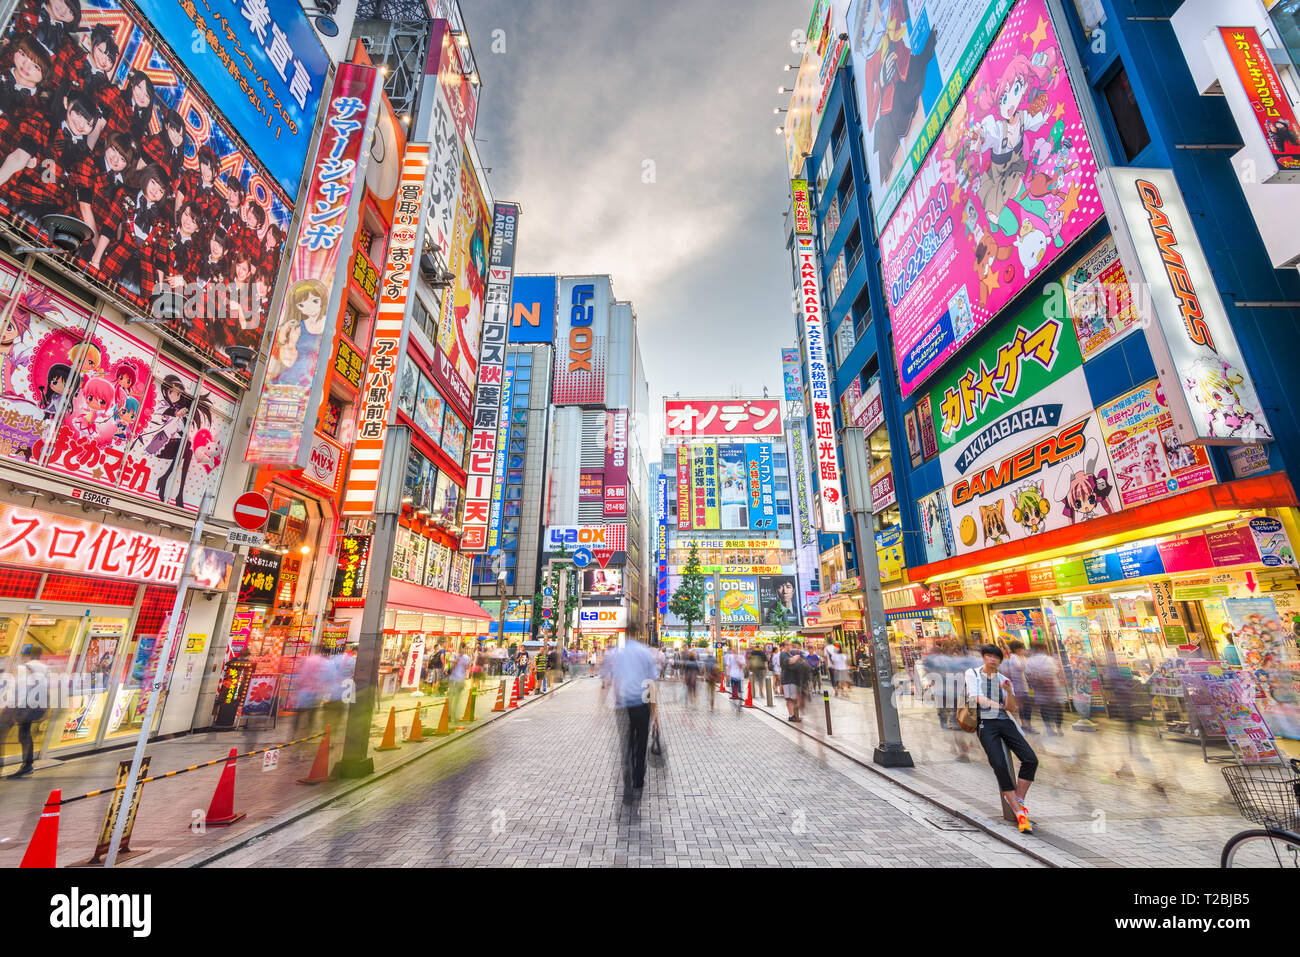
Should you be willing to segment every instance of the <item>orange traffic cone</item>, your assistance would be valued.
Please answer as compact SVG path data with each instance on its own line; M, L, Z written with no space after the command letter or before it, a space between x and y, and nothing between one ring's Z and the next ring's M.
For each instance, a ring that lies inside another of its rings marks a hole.
M61 802L61 789L51 791L43 808L34 833L20 865L21 868L56 868L59 817Z
M238 822L246 817L246 813L234 813L234 791L236 771L236 748L232 747L207 813L205 820L205 825L216 826L227 826Z
M475 690L471 687L468 691L465 711L461 720L468 723L475 721L474 712L474 706Z
M421 719L422 706L416 708L416 713L407 739L405 739L407 743L422 741L424 736Z
M520 679L516 678L511 682L511 694L508 707L511 709L517 709L519 706L519 689Z
M450 714L449 703L450 699L444 699L444 705L436 730L432 733L437 736L444 736L450 734Z
M719 692L726 694L727 692L725 674L720 674L720 681Z
M750 708L754 707L753 700L753 681L751 677L748 683L747 696L743 706Z
M498 696L491 711L496 712L506 710L505 705L505 681L503 678L498 684Z
M385 731L381 743L375 750L379 751L397 750L399 746L396 742L395 735L395 706L390 706L390 713Z
M327 724L324 735L320 744L310 772L307 778L297 780L301 784L312 784L324 782L330 779L329 772L330 736L331 726Z
M535 672L531 670L526 674L526 685L524 691L525 695L533 693L535 682Z

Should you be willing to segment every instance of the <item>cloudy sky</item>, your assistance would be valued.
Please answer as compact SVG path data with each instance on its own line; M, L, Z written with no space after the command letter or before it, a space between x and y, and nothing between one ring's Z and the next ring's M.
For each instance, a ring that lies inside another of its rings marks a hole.
M786 104L775 92L794 78L782 66L799 62L790 49L791 32L807 25L810 0L534 0L461 0L483 86L477 131L480 151L497 199L519 200L523 207L517 268L522 272L610 273L617 298L634 302L653 406L662 394L729 394L734 387L750 394L782 394L780 348L793 345L790 268L781 230L789 192L782 137L774 135L773 107Z

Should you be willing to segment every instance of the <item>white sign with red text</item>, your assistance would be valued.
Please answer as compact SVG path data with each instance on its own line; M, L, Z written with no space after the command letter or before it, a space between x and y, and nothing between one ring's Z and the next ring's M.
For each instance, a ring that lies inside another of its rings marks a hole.
M818 262L813 236L796 236L795 251L799 281L799 297L809 369L809 387L813 425L812 447L819 492L818 499L821 530L828 532L842 532L845 528L839 460L834 425L834 405L830 393L830 375L826 357Z

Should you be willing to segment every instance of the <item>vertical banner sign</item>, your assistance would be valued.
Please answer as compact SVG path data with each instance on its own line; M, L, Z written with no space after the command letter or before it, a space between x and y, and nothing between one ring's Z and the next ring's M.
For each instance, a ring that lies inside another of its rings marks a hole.
M488 533L488 550L492 551L499 547L506 469L507 450L509 445L510 423L510 413L513 396L514 367L509 361L503 373L501 409L498 421L495 475L497 480L494 482L491 502L490 523Z
M1252 27L1220 27L1219 31L1273 160L1283 170L1300 170L1300 126L1268 53L1256 29Z
M410 289L411 272L421 231L421 212L430 148L427 144L411 143L406 148L376 318L362 386L359 392L354 446L344 489L342 511L344 515L364 516L373 513L384 446L390 417L394 412L392 400L394 379L401 354L401 335Z
M692 486L691 477L690 446L683 444L678 446L676 461L677 465L677 486L678 520L677 530L682 531L688 531L692 529Z
M704 486L703 502L705 523L702 527L709 530L720 530L720 503L718 449L717 445L708 445L700 448L703 467L702 471Z
M1126 270L1132 278L1133 285L1148 291L1136 304L1179 441L1184 444L1240 445L1274 439L1172 170L1112 167L1099 174L1097 181Z
M656 554L657 576L657 595L658 611L662 615L667 613L667 555L668 475L661 473L657 480L657 531Z
M826 359L818 261L812 234L804 235L796 235L796 255L800 287L799 292L809 367L809 383L814 429L813 454L818 480L821 529L828 532L839 532L845 529L839 459L834 428L834 407L829 388L830 375ZM792 180L792 190L797 198L800 186L806 191L806 182Z
M480 343L478 387L475 396L461 550L465 552L482 552L488 548L488 534L491 523L492 492L496 477L498 429L502 415L502 388L510 309L516 231L519 209L516 204L496 203L494 207L482 336Z
M750 530L775 530L777 526L774 493L772 445L765 443L746 443L746 453L749 525Z
M604 473L604 516L609 517L627 517L627 476L628 410L607 410L606 415L606 439Z
M701 445L691 446L691 524L694 529L701 530L709 528L707 522L705 468L705 447Z
M802 397L802 379L800 365L800 357L798 349L782 349L782 358L783 374L786 400L790 402L800 401Z
M808 506L807 470L805 462L805 454L802 429L792 428L787 433L787 442L791 453L792 477L794 481L797 500L798 525L800 534L799 541L805 544L810 543L813 537L810 510Z
M257 464L299 468L306 467L314 425L307 418L315 409L330 364L321 360L321 346L333 342L336 315L347 287L345 250L355 230L370 141L380 89L375 69L345 62L336 73L326 120L317 148L312 174L289 266L289 282L279 305L279 312L247 447L246 460Z

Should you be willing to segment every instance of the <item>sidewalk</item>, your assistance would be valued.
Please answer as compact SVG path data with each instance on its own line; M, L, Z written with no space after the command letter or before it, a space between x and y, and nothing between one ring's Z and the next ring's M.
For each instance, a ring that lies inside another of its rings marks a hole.
M878 741L874 693L853 687L848 698L830 697L832 734L825 735L825 711L820 692L815 694L800 723L789 726L870 766L874 770L1013 843L1063 866L1166 867L1217 867L1223 845L1230 836L1251 826L1238 815L1220 772L1221 762L1203 762L1199 744L1159 738L1144 726L1134 739L1106 719L1096 719L1098 732L1076 731L1066 719L1063 737L1045 735L1040 721L1033 726L1041 732L1026 736L1040 758L1039 772L1027 799L1035 825L1032 836L1022 836L1003 818L994 777L976 736L940 728L935 712L906 695L900 698L901 737L915 764L915 769L886 769L872 763L872 753ZM776 697L770 710L763 696L755 696L755 711L787 725L784 698Z
M144 786L131 844L133 850L148 849L149 853L119 863L123 866L177 865L186 858L210 853L214 848L294 818L360 785L406 764L467 732L513 712L492 712L498 679L487 679L475 703L475 720L471 726L451 715L452 736L426 737L422 743L404 743L415 713L401 709L424 704L422 725L431 732L437 725L444 699L428 695L416 700L409 695L386 699L372 721L371 752L376 774L360 780L333 780L305 787L295 782L309 773L321 740L316 738L282 750L276 769L263 773L263 755L238 758L234 809L249 816L229 827L209 827L198 833L190 827L204 818L225 762ZM133 746L86 756L37 762L37 773L21 779L9 779L19 762L9 755L0 780L0 867L18 866L49 792L58 787L65 799L113 785L119 762L132 758ZM151 760L149 775L155 776L226 756L233 747L240 754L293 739L292 717L273 730L208 732L151 743L145 753ZM63 805L60 816L58 866L83 863L91 857L112 796L105 794ZM376 751L386 727L390 706L396 706L397 751ZM343 728L331 730L331 769L342 755ZM542 696L520 698L521 708ZM309 734L305 721L298 738Z

